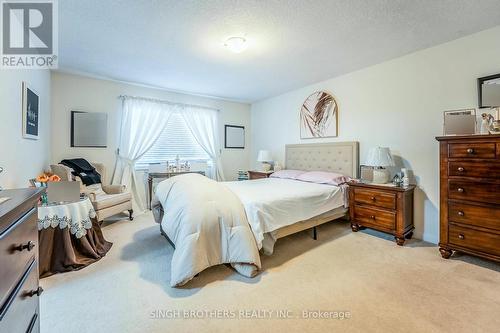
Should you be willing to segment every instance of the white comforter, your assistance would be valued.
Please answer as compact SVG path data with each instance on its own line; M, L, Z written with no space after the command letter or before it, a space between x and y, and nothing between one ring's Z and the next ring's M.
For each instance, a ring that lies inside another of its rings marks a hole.
M346 202L340 187L329 185L312 183L288 179L271 178L248 181L239 181L222 183L238 196L245 208L246 214L259 248L263 248L264 234L270 233L278 229L313 217L343 206ZM272 243L270 248L266 249L266 253L272 253Z
M161 221L163 229L174 244L175 248L171 264L171 286L181 286L190 280L197 274L208 267L229 262L240 274L251 277L257 274L261 267L260 257L255 239L247 220L244 208L239 198L228 188L206 177L196 174L187 174L173 177L160 183L157 187L153 204L157 209L161 203L164 212Z

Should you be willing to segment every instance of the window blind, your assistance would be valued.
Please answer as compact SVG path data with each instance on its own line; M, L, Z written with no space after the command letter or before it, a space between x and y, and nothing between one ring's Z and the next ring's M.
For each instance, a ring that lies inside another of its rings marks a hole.
M166 127L162 132L160 136L151 149L140 158L136 164L136 169L148 169L149 164L162 163L175 161L177 154L182 161L209 161L210 158L200 145L199 145L187 126L183 117L177 113L173 113L170 117Z

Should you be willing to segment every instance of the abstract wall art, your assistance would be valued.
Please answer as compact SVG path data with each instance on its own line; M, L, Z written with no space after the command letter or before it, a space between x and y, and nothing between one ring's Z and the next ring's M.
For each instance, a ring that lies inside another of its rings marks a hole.
M334 97L328 93L323 91L319 91L312 94L306 99L301 108L300 115L300 133L301 139L317 138L336 137L338 136L338 104Z

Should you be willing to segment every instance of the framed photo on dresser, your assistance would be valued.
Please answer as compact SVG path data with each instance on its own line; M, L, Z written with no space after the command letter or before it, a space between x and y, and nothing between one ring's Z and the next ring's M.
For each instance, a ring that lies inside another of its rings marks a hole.
M476 130L476 109L463 109L461 110L456 110L444 111L443 131L443 135L470 135L475 134Z

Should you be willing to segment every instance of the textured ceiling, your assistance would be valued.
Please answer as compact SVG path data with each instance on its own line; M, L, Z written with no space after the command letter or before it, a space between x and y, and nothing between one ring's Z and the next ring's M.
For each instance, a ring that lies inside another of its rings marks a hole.
M287 1L267 0L258 1L246 0L191 1L187 0L60 0L59 5L59 65L62 70L84 72L114 79L156 86L172 90L250 102L265 98L451 40L500 24L500 0L291 0ZM246 34L250 46L244 53L234 54L227 51L222 45L227 36Z

